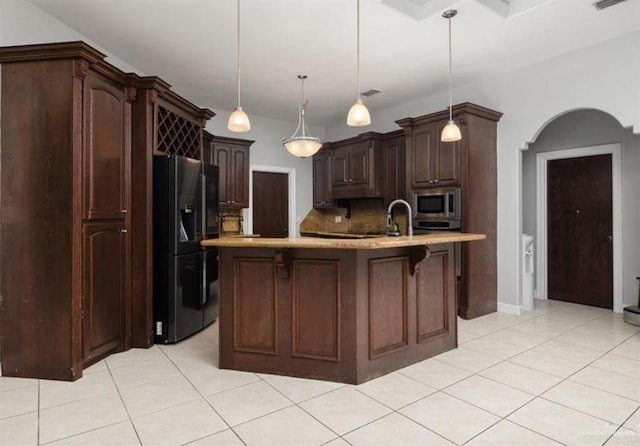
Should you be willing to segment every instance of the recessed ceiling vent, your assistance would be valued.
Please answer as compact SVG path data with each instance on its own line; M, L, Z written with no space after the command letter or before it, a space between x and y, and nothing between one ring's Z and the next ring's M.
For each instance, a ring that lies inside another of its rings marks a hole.
M600 10L614 6L627 0L600 0L592 4L598 10Z
M378 89L370 89L366 91L361 93L362 96L369 97L377 94L382 92L382 90Z

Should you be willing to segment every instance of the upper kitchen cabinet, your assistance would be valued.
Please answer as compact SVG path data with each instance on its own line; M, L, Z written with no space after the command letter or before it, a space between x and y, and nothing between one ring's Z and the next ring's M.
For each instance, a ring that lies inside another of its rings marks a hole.
M385 205L396 199L406 199L406 157L405 148L406 144L403 130L396 131L384 134L382 145L383 168L382 177L382 191L383 201Z
M461 194L461 231L486 234L487 238L481 242L465 244L461 247L460 270L458 289L458 300L459 316L468 319L497 311L497 123L501 117L501 113L470 103L463 103L452 107L453 118L461 128L462 140L452 143L440 143L440 134L448 119L448 110L414 118L405 118L395 122L405 130L408 156L407 164L408 190L447 186L459 187Z
M84 194L83 217L88 220L101 219L111 219L122 220L128 212L129 202L129 193L128 180L130 176L130 113L133 88L121 85L96 71L90 70L84 78L83 93L83 109L84 113L83 132L84 155L83 160L83 190Z
M364 133L358 136L334 142L325 143L323 147L313 158L313 208L334 207L336 199L382 198L385 204L399 198L404 198L406 186L405 163L405 136L402 129L384 134L372 132Z
M216 136L204 131L204 160L219 167L219 203L222 208L249 208L249 181L250 147L255 141Z
M332 179L331 172L331 154L329 149L325 146L320 151L313 155L313 208L326 208L335 207L335 202L331 198L331 183Z
M355 137L340 141L325 144L331 154L331 200L342 199L382 197L382 135L378 133L368 132Z
M83 367L113 352L127 349L131 344L129 275L125 273L130 245L130 193L131 103L137 91L132 85L133 75L125 74L103 61L105 55L81 42L0 48L1 80L1 137L0 209L2 216L0 234L1 277L0 294L0 340L2 351L2 375L51 379L74 380L82 376Z
M409 148L409 176L411 188L421 188L447 186L459 186L461 178L461 157L460 142L449 143L440 141L440 135L442 128L446 125L446 121L428 122L420 124L405 120L396 122L407 130L407 144Z

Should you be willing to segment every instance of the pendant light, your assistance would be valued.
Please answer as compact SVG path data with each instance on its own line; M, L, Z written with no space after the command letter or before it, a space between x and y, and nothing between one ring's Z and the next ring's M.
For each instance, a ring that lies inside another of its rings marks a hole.
M368 126L371 122L370 114L367 108L363 103L360 96L359 78L360 76L360 0L357 0L357 40L356 63L356 100L348 112L347 125L352 126Z
M441 142L453 142L462 140L461 131L457 124L452 120L452 54L451 31L451 19L457 15L457 10L446 10L442 16L448 20L449 34L449 119L446 126L442 129L441 138Z
M240 0L237 0L237 104L230 116L228 122L228 129L231 131L240 133L249 131L251 127L249 119L247 115L242 108L240 104L240 92L241 88L240 75L241 72L240 67Z
M297 128L292 136L283 140L283 145L292 155L303 158L314 155L321 147L323 143L319 138L312 136L307 127L305 114L307 102L304 98L304 82L307 76L302 74L297 76L301 81L301 100L298 105L299 109L299 119Z

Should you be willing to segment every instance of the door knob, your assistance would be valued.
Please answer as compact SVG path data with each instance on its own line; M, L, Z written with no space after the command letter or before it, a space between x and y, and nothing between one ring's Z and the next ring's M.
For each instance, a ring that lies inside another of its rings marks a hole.
M613 238L612 235L608 235L607 237L607 241L612 242Z

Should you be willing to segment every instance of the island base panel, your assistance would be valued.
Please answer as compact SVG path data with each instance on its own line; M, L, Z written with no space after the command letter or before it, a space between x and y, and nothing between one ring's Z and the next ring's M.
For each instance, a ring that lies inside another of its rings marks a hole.
M417 255L415 247L374 250L343 250L244 248L220 248L220 368L327 380L357 384L455 348L457 344L454 257L452 244L439 244Z

